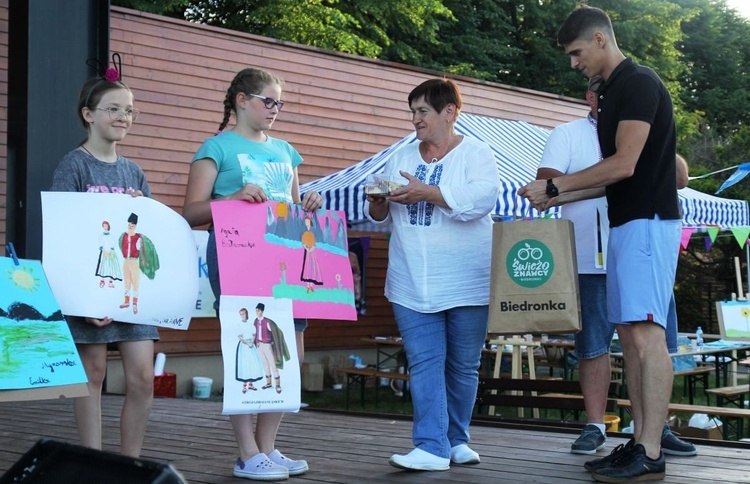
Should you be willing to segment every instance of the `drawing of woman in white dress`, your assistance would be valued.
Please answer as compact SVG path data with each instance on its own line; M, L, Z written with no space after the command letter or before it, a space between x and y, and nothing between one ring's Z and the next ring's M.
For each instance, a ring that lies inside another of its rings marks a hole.
M105 279L109 279L108 284L108 288L114 288L114 281L121 281L123 278L121 270L121 265L118 260L116 251L117 243L117 239L110 231L110 224L106 220L102 222L102 233L98 239L100 251L95 275L101 278L99 285L100 289L105 286Z
M242 332L238 335L238 343L236 353L236 360L235 377L237 381L243 381L242 393L245 394L248 390L257 391L252 382L260 380L263 376L264 372L257 347L253 344L255 332L254 325L248 321L248 312L246 308L243 308L239 311L241 319Z

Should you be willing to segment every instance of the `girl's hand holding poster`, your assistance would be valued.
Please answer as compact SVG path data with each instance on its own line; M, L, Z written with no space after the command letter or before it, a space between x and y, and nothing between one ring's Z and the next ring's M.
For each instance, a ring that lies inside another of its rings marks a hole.
M293 299L293 314L298 318L357 320L352 273L347 244L346 221L342 212L322 209L315 212L305 212L296 205L276 202L252 203L241 201L220 201L211 203L218 254L222 294L262 296Z

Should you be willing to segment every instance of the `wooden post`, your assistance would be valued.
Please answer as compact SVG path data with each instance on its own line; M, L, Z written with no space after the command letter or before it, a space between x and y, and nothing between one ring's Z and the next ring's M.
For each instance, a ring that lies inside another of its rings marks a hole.
M511 376L512 379L523 379L523 347L525 347L529 370L529 379L535 379L535 369L534 352L535 348L539 347L541 343L533 341L531 336L524 337L516 335L511 336L513 337L507 338L501 336L496 339L488 341L491 344L495 344L497 349L493 374L493 378L500 378L500 373L503 347L507 345L512 347ZM539 412L538 408L533 408L533 418L539 418ZM518 411L518 417L524 417L524 409L519 406ZM495 411L495 406L490 406L488 410L489 415L494 415ZM492 390L492 394L496 394L496 390ZM532 396L536 396L536 392L532 392ZM514 395L519 393L514 391Z

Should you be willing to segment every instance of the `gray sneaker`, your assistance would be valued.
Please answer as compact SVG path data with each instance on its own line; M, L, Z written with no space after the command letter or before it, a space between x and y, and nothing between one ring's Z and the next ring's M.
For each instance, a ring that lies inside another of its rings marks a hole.
M672 432L668 425L665 424L662 436L661 444L662 452L667 455L684 456L694 456L698 452L695 446L691 443L680 439Z
M571 446L571 453L578 454L592 455L605 447L606 437L597 426L588 423L583 429L581 434Z

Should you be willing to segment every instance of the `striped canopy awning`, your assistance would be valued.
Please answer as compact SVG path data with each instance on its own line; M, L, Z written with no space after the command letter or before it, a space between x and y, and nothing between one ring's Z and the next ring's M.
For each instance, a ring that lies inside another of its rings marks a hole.
M521 217L538 214L525 199L517 195L518 190L536 177L537 168L549 131L522 121L509 121L461 113L455 125L456 132L482 140L492 148L500 176L500 191L493 215L500 217L506 216ZM301 186L301 192L312 190L318 191L324 197L324 208L344 211L353 230L374 230L374 225L368 223L363 211L365 197L364 186L367 175L382 172L389 157L404 146L417 141L415 133L411 133L388 148L348 168ZM729 200L705 194L686 188L678 192L680 205L683 212L683 224L687 226L717 225L723 228L750 225L747 202L743 200ZM554 217L559 214L555 208Z
M683 216L683 225L689 227L716 226L725 229L750 225L750 218L748 214L748 202L744 200L725 199L694 190L688 187L678 191L678 195L680 206Z

